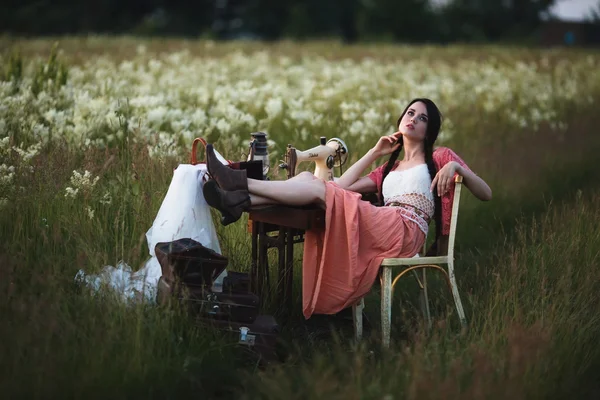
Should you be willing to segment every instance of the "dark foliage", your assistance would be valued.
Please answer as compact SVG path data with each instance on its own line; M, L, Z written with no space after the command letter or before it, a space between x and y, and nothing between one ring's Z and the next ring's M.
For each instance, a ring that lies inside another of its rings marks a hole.
M92 2L77 0L5 0L0 18L0 32L22 35L53 35L97 33L106 34L171 35L191 37L206 36L222 39L249 39L276 40L284 37L302 39L325 37L339 37L349 43L377 38L408 42L495 41L527 37L534 34L540 23L540 15L556 0L451 0L444 5L433 6L430 0L200 0L193 1L175 0L99 0Z

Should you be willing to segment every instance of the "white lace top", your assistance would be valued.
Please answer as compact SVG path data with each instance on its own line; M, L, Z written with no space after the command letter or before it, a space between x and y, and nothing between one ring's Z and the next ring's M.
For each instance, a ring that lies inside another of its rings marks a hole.
M407 218L417 223L426 235L429 222L433 217L435 204L433 195L430 191L431 182L431 178L426 164L421 164L414 167L399 171L392 171L388 174L383 182L382 191L385 206L397 206L403 209L403 215Z

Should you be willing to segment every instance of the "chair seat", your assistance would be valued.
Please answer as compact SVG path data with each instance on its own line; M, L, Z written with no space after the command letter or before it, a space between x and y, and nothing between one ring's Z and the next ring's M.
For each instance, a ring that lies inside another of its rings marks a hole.
M398 258L387 258L382 261L381 266L384 267L407 266L410 266L426 264L448 264L448 256L435 256L437 257Z

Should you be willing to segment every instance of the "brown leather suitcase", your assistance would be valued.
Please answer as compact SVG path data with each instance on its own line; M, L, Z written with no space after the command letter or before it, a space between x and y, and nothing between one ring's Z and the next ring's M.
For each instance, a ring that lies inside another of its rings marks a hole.
M223 333L226 338L232 342L244 347L259 357L259 361L264 364L269 364L281 361L278 349L280 327L272 315L259 315L252 324L247 324L235 321L219 320L208 318L197 318L196 320L199 325L211 327L218 330Z
M187 306L192 313L199 315L207 315L213 318L222 319L246 323L252 323L258 316L259 305L260 301L258 296L249 292L244 293L230 292L213 292L205 286L186 286L178 295L179 299Z
M250 278L249 274L240 272L232 271L228 271L226 276L224 277L222 287L223 292L247 293L251 291Z
M183 284L176 282L170 282L165 277L161 277L158 282L157 297L157 302L164 305L169 303L170 300L175 300L184 306L192 315L215 319L236 321L246 323L252 323L258 315L259 305L259 297L253 293L247 292L238 293L234 292L212 292L208 286L192 286Z
M220 292L213 292L212 287L214 280L227 267L228 259L192 239L186 238L170 242L158 243L154 248L163 273L158 284L157 303L166 304L173 298L186 307L191 314L223 320L228 320L246 323L252 323L258 315L259 297L250 292L247 274L232 272L229 279L227 289Z
M155 253L161 266L162 275L169 282L180 281L187 285L212 285L213 281L226 269L228 263L228 259L210 248L204 247L201 243L189 238L183 238L170 242L165 242L157 243L155 247Z

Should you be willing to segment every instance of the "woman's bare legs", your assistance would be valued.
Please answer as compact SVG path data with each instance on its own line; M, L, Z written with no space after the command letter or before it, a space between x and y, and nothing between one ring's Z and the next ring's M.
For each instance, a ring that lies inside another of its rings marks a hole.
M251 200L251 204L254 206L281 204L281 202L276 199L271 198L252 193L250 194ZM280 182L308 182L319 179L311 173L307 171L304 171L285 181L277 181Z
M307 171L304 171L285 181L295 181L293 182L302 181L309 181L319 179L313 174Z
M313 204L324 206L325 202L325 183L310 174L300 174L297 178L284 181L268 181L249 179L245 177L237 176L236 179L241 178L245 181L237 186L246 186L248 189L236 189L228 191L222 189L216 180L210 180L203 185L203 194L208 204L221 212L222 216L221 223L227 225L238 220L244 211L248 211L251 206L256 206L272 204L282 204L295 206ZM234 186L235 181L229 180L227 174L221 174L222 180Z
M281 204L296 206L312 204L324 205L325 201L325 185L323 181L314 177L311 178L307 175L302 174L291 179L282 181L267 181L248 179L248 191L250 192L252 205Z

